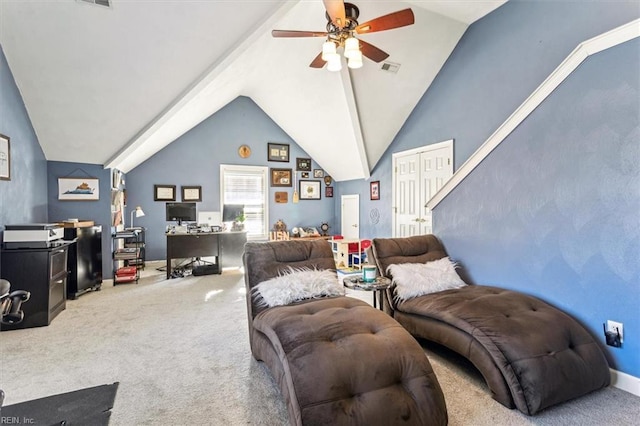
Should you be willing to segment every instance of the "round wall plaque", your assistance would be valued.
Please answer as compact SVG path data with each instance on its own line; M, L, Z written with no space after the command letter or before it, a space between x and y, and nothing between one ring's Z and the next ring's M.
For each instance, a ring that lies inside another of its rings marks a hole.
M251 154L251 150L249 146L247 145L241 145L238 150L238 153L241 158L248 158Z

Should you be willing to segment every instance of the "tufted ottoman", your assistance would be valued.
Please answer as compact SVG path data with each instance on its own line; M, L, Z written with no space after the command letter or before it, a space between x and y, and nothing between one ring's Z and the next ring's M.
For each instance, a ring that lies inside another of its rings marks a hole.
M251 350L254 358L265 362L274 376L286 401L291 424L369 425L383 424L430 425L447 425L447 413L442 391L422 348L396 321L382 312L359 300L342 296L313 299L282 306L264 308L251 288L273 277L287 266L334 269L333 255L326 241L279 241L264 243L246 243L244 257Z

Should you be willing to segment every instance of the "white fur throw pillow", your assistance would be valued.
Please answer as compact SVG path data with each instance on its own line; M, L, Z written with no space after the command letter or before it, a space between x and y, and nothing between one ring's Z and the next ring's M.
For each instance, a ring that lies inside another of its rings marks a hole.
M394 264L390 265L387 270L393 277L393 284L395 284L395 298L399 300L405 300L422 295L465 286L466 284L458 275L454 269L458 266L447 257L422 264L416 263Z
M263 300L262 306L267 306L271 307L276 306L285 305L305 299L344 295L345 293L343 285L339 281L335 271L329 270L317 270L306 268L296 269L289 267L287 271L283 273L279 276L260 283L254 287L253 291L262 296Z

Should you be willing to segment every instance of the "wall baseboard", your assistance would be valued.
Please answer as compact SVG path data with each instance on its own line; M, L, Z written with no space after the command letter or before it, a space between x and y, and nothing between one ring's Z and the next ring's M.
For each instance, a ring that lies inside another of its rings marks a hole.
M611 385L619 389L623 390L632 394L636 396L640 397L640 378L621 372L616 370L610 369L611 377Z

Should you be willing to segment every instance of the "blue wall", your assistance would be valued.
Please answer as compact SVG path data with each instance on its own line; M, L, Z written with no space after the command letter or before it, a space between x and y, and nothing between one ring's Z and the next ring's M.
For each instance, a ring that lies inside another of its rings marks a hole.
M59 222L71 218L93 221L97 225L102 225L102 254L103 278L108 279L113 277L111 250L111 175L109 170L105 170L103 166L80 163L48 161L48 178L47 182L48 192L48 217L51 222ZM99 179L99 201L58 201L58 177L94 177Z
M154 260L166 258L165 216L165 202L153 201L153 184L165 184L176 185L178 202L180 199L180 185L202 185L202 201L197 204L198 211L220 211L220 164L226 164L296 169L296 157L310 157L249 98L239 97L209 118L131 171L126 176L127 204L125 218L128 226L131 209L139 205L143 208L146 216L135 219L135 225L146 227L147 259ZM279 219L283 220L291 230L294 226L318 226L325 220L334 229L335 225L334 198L324 198L324 186L323 182L321 200L302 200L296 204L292 203L293 188L270 188L269 203L269 221L270 227ZM267 162L267 142L290 144L290 163ZM285 191L289 193L289 202L285 204L275 204L275 191ZM243 159L238 154L238 148L244 144L250 145L252 152L249 158ZM314 161L311 168L319 168Z
M591 58L467 179L434 210L434 232L442 239L451 255L462 262L475 282L514 288L537 295L572 314L602 340L602 322L611 319L625 324L625 341L623 349L606 348L613 369L640 377L638 305L640 301L639 243L638 120L638 42L632 42ZM368 202L368 181L340 182L337 194L360 193L361 203L361 237L391 236L391 153L453 138L455 142L455 168L459 167L547 77L579 43L640 17L638 2L534 2L512 0L470 27L375 169L370 180L382 180L381 201ZM379 210L390 212L374 227L367 219L372 202Z
M47 190L46 161L22 99L4 54L0 46L0 133L10 138L11 170L11 181L0 180L0 235L7 224L34 223L47 222Z

